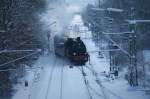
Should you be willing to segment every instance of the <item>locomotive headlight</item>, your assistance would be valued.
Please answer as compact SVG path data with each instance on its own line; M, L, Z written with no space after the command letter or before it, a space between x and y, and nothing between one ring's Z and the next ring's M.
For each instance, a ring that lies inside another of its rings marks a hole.
M76 54L77 53L73 53L74 57Z

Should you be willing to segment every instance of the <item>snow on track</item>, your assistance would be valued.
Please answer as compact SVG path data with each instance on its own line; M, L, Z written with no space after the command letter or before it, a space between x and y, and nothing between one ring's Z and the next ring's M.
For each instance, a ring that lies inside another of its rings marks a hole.
M88 91L84 81L82 71L75 67L73 68L69 68L70 64L65 59L56 57L52 55L50 56L43 56L39 59L35 65L37 65L37 67L41 67L40 66L44 68L40 73L40 77L38 81L37 82L31 81L30 80L29 87L25 90L20 88L18 92L16 94L12 99L90 99ZM100 59L97 53L90 53L90 57L91 59L90 63L92 64L93 68L97 74L96 75L98 76L97 79L100 79L101 87L96 83L96 80L89 68L84 67L84 70L86 74L86 79L88 80L89 90L92 95L92 99L144 99L149 99L143 92L131 91L128 89L132 89L123 78L119 78L114 80L115 81L111 81L103 75L100 74L104 71L108 72L109 70L109 60L108 56L109 56L107 52L104 52L104 58ZM86 45L89 52L98 49L95 45L93 41L89 39L84 40L84 41ZM87 62L86 66L90 66ZM104 95L108 96L105 98ZM78 17L77 19L81 17L77 16ZM83 37L85 36L81 36L81 38ZM88 35L91 36L91 35L92 34Z
M47 88L49 84L49 80L52 74L52 71L55 65L56 60L55 57L46 57L48 56L44 57L39 61L39 64L44 66L44 69L42 73L41 74L40 80L36 83L33 84L33 87L31 87L31 91L30 95L31 95L30 99L45 99L45 95L47 94Z
M74 67L75 68L69 68L69 67L68 63L66 66L65 64L64 71L64 76L63 91L63 99L90 99L88 95L88 93L85 85L84 82L81 72L79 69Z
M48 98L57 99L63 99L61 98L62 96L62 82L63 78L62 80L63 72L62 72L64 65L62 61L63 60L58 60L56 64L55 65L54 70L52 74L52 77L51 82L49 82L48 92L46 98L44 99L50 99Z

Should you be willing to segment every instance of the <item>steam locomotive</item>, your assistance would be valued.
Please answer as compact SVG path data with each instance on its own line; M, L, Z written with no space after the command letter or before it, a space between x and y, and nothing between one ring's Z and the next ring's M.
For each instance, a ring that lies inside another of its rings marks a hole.
M61 56L65 57L71 61L74 65L84 65L88 60L89 56L87 52L85 44L84 44L80 38L80 37L75 38L71 38L64 36L60 35L56 35L54 38L54 47L55 53L57 56Z

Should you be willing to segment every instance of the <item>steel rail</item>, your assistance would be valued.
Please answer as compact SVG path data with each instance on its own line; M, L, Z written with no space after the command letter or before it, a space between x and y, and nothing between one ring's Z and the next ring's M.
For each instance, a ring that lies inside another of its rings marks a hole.
M85 76L87 75L85 73L83 67L80 68L79 66L78 68L81 72L84 82L84 83L86 87L87 93L88 91L88 97L89 95L90 99L93 99L92 94L91 94L89 86L88 81Z
M53 64L53 68L52 66L50 73L49 77L50 75L48 83L48 87L46 91L45 99L48 99L48 95L51 83L52 82L53 72L56 66L57 61L56 57Z
M60 94L60 99L62 99L63 93L63 83L64 77L63 72L64 74L64 68L65 64L64 63L64 59L63 61L63 65L61 69L61 81Z

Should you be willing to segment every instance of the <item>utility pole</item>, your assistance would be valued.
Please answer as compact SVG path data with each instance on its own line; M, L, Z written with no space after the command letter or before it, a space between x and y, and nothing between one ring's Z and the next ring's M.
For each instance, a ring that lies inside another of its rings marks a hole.
M47 32L47 36L48 46L48 51L49 55L51 51L51 46L53 45L50 44L51 32Z
M48 54L49 54L54 51L53 48L53 44L54 46L53 41L54 43L54 37L53 39L54 35L51 30L49 31L48 31L46 35L47 37L47 41L48 45L47 46L48 50ZM49 26L55 25L56 23L56 21L55 21L51 23L50 22Z
M130 56L131 54L130 59L130 68L129 66L130 74L130 84L133 86L138 86L138 76L137 65L136 52L137 54L136 41L136 23L134 24L130 24L130 30L134 32L135 33L130 34L129 38L130 48ZM135 8L133 7L131 7L131 20L135 20Z
M110 72L112 72L114 67L113 60L113 56L114 52L110 51L109 50L110 62ZM112 28L113 24L113 20L109 20L109 32L112 32L113 26ZM109 48L112 49L113 44L110 40L109 43ZM109 13L110 15L110 12Z
M100 9L101 5L101 0L98 0L98 6Z
M129 56L130 61L129 72L130 70L129 77L129 81L132 86L138 86L138 77L137 62L136 55L137 51L136 44L136 29L135 14L134 1L131 1L131 2L133 6L132 8L131 6L131 14L130 12L131 17L130 15L131 20L129 20L130 27L130 31L132 32L116 33L114 33L115 34L129 34L130 52L129 50L129 52L125 50L113 40L111 38L107 38L112 42L114 43L112 44L116 44L119 49ZM109 15L110 13L111 12L118 12L120 13L125 11L122 9L110 8L104 9L99 7L97 8L93 8L93 10L100 11L108 11ZM139 20L137 21L141 23L146 22L150 22L150 20ZM111 63L112 56L111 58L112 54L110 51L109 55L110 53L110 69L112 66L112 61ZM106 34L114 34L112 33L111 32L109 33L104 33ZM111 24L112 24L112 22L108 23ZM100 7L100 3L99 1L99 5ZM109 28L111 28L110 26Z

